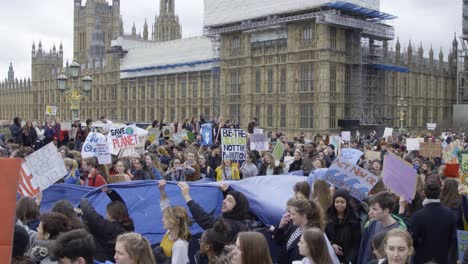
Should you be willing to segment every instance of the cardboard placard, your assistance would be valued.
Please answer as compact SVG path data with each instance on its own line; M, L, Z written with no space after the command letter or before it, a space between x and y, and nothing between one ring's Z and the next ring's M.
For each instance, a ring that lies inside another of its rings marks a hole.
M420 149L419 151L420 155L424 156L425 157L441 157L442 153L442 144L440 143L420 143Z

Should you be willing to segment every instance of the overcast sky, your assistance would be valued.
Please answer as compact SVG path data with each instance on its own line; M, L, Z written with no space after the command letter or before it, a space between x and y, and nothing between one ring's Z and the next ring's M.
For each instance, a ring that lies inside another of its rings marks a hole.
M29 77L31 73L31 50L32 42L41 40L45 51L49 51L54 43L58 46L61 41L64 46L65 60L72 60L73 0L16 0L14 1L1 1L0 16L0 31L2 35L2 41L0 41L0 80L4 80L7 76L9 63L12 62L15 70L15 76L20 78ZM422 42L426 57L432 43L436 55L441 46L446 59L455 31L459 37L461 32L462 8L462 0L381 0L381 11L398 16L397 20L390 22L395 28L403 48L407 46L409 41L418 45ZM153 24L155 14L159 13L159 0L121 0L121 13L123 17L125 32L130 33L133 21L135 21L138 32L142 31L145 18ZM176 0L176 12L179 16L184 38L202 34L203 20L203 0Z

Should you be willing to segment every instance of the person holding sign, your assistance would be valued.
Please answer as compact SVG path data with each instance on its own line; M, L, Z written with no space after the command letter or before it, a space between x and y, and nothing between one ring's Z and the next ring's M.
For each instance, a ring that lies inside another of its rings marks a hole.
M233 180L240 180L240 174L237 163L233 163L228 159L224 159L222 165L215 169L216 175L216 181Z
M261 166L259 171L259 175L279 175L283 174L283 169L282 165L278 162L278 165L276 165L276 162L273 156L270 152L266 152L263 156L263 161L262 166Z

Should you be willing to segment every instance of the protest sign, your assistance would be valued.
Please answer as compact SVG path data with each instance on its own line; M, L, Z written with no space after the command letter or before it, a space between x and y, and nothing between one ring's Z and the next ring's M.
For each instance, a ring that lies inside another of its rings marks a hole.
M285 148L282 142L278 140L277 139L275 146L274 151L273 149L272 155L276 161L278 161L282 158Z
M458 139L450 143L447 147L443 149L442 153L442 157L446 164L447 163L457 163L457 155L459 151L463 149L463 145L461 141Z
M67 131L71 129L72 128L71 124L72 126L71 122L61 122L61 125L60 123L61 130L67 130Z
M410 138L406 139L407 146L407 150L410 151L412 151L419 150L420 146L419 148L420 143L419 139L415 138Z
M213 139L213 127L212 123L206 123L201 125L202 144L202 145L207 146L212 145Z
M365 154L367 159L370 161L379 160L381 159L381 152L377 151L366 150Z
M187 137L190 143L193 143L196 139L196 134L192 132L188 131L187 132Z
M442 132L441 135L444 140L446 140L448 137L448 132Z
M349 191L351 196L359 200L363 200L367 194L374 186L378 182L379 178L375 175L364 169L356 165L346 162L341 156L336 158L324 176L324 180L325 180L331 184Z
M119 128L114 127L110 128L109 132L107 136L107 141L109 145L109 150L114 153L123 149L128 148L134 148L140 146L144 146L144 145L148 131L144 130L133 125L131 126L127 126Z
M78 131L77 128L72 127L69 131L68 133L69 135L69 139L73 139L73 141L76 137Z
M106 137L100 133L90 132L87 137L83 145L81 153L83 158L94 157L98 157L98 164L112 164L111 157L109 148Z
M457 230L457 239L458 247L457 245L458 251L458 256L460 263L463 263L463 259L465 250L468 246L468 233L467 231Z
M2 168L2 174L0 178L0 210L2 213L2 217L0 217L0 226L2 227L0 230L0 263L10 263L12 250L14 229L15 222L16 200L18 185L18 176L21 165L21 159L0 159L0 168Z
M46 109L45 114L47 115L51 115L56 116L57 112L57 107L55 106L46 106Z
M390 128L386 127L385 129L382 137L385 138L386 138L393 135L393 128Z
M290 156L285 156L284 159L284 163L288 171L289 171L290 164L291 165L294 161L294 157Z
M164 126L162 129L163 137L166 138L170 138L171 136L171 131L170 126Z
M245 130L241 129L221 129L221 133L222 153L223 160L228 159L234 161L240 161L246 159L246 148L247 134Z
M392 191L400 196L404 196L410 204L414 198L416 190L417 171L414 169L413 165L407 162L395 155L391 153L387 153L384 158L384 163L382 175L383 175L383 180L386 186L390 188Z
M468 150L462 150L457 153L459 154L457 154L460 166L460 169L462 173L468 173Z
M268 151L269 150L268 137L264 134L254 134L250 135L250 150L264 151Z
M263 134L264 133L263 129L258 128L254 128L254 134Z
M341 140L340 136L336 135L330 137L330 144L332 144L335 148L334 152L335 152L336 155L338 155L338 151L341 146Z
M55 145L52 142L30 155L26 157L24 162L21 167L20 171L19 186L18 191L23 196L35 196L40 192L44 190L65 176L67 173L63 160Z
M363 152L357 149L351 148L342 148L341 151L340 155L343 159L345 161L352 164L356 164L359 160L360 158L363 154Z
M183 130L179 132L172 135L172 139L174 140L174 143L178 145L179 144L185 140L186 139L188 139L187 132L186 130Z
M442 153L442 147L441 143L420 143L420 155L422 155L424 157L441 157Z
M151 143L152 144L157 140L158 140L161 133L161 132L162 131L157 128L155 128L151 127L148 131L148 138L147 138Z
M436 129L437 123L427 123L426 126L427 124L427 129L431 131L434 131Z
M351 141L351 132L349 131L342 131L341 136L342 140L345 141L349 141L347 142Z

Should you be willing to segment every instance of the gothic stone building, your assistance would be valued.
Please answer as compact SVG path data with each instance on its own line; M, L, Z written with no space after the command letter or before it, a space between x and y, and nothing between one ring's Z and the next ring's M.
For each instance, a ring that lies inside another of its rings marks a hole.
M446 63L441 50L436 61L432 47L428 58L424 58L422 48L410 43L402 49L398 40L393 46L394 29L382 21L395 18L378 10L378 1L368 1L362 7L359 1L351 0L337 3L324 0L314 0L305 4L299 1L273 0L270 6L259 8L257 1L221 0L223 4L214 4L212 0L205 0L205 37L181 39L181 29L174 8L174 0L161 0L160 14L155 20L154 31L150 34L145 20L143 35L137 33L134 25L131 35L124 35L119 0L113 0L112 6L103 0L88 0L83 7L80 0L75 0L74 32L74 57L81 65L83 72L88 72L93 78L93 93L81 102L80 117L97 119L101 114L120 122L138 122L164 118L168 121L204 114L211 117L221 116L239 123L244 128L253 116L258 118L260 127L270 130L281 130L287 133L337 131L344 125L359 122L362 127L399 126L399 98L404 97L406 101L405 127L422 130L429 121L448 127L455 99L457 42L453 43ZM58 105L60 119L72 119L66 99L56 91L55 77L62 71L68 72L68 64L63 68L62 48L45 53L41 47L36 51L33 44L32 59L32 82L18 82L7 80L0 87L0 119L10 119L18 114L24 118L41 119L47 105ZM245 7L236 11L235 6L241 4Z

